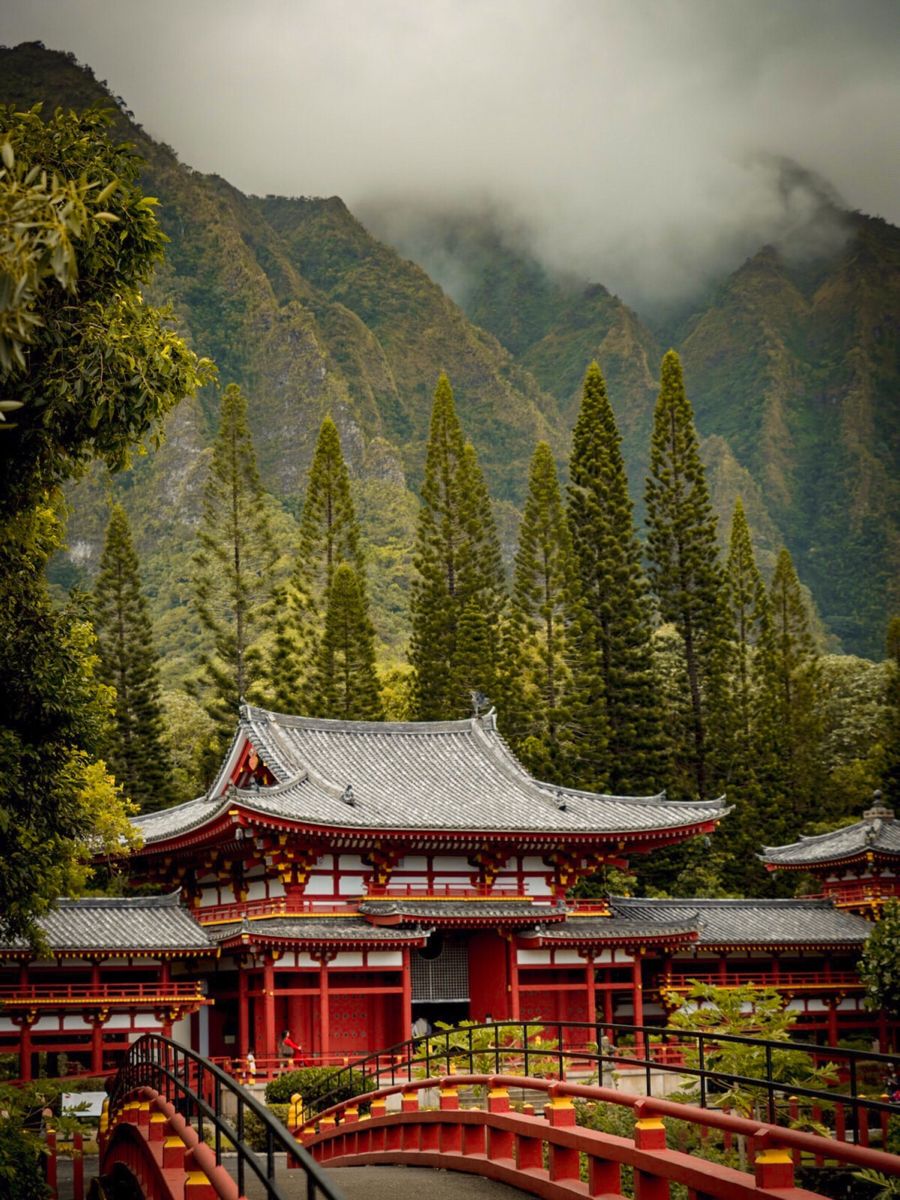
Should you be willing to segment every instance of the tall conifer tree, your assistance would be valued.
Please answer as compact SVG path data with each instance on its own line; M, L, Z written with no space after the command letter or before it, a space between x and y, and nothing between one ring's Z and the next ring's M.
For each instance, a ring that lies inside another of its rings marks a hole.
M534 772L550 780L572 779L574 764L566 759L566 731L570 719L566 704L571 699L573 656L572 622L576 619L577 587L571 539L552 453L547 442L539 442L531 461L528 490L520 530L511 603L511 616L518 670L518 687L511 689L520 701L509 713L501 712L501 727L518 754Z
M725 595L729 622L731 714L741 753L749 755L753 713L752 660L753 649L763 636L767 621L767 601L765 587L756 563L742 500L738 496L734 507L725 573Z
M655 791L665 783L665 758L660 709L652 668L650 608L621 450L621 440L600 368L594 361L586 371L581 405L573 436L568 495L568 516L582 596L588 620L586 636L594 641L596 658L602 674L602 697L609 737L609 782L613 790L622 792Z
M230 383L222 397L220 422L204 492L202 521L198 535L200 547L194 558L194 597L198 616L213 645L203 658L203 676L195 688L218 727L220 742L224 746L233 734L239 703L260 680L260 661L253 644L270 615L274 567L277 556L247 417L247 402L238 386Z
M273 705L282 711L297 712L309 707L308 682L312 666L317 662L334 571L342 563L348 563L355 569L358 585L367 608L365 569L359 527L352 498L349 473L342 452L338 430L332 418L328 415L322 423L310 469L301 520L295 566L290 579L278 593L274 645L268 672Z
M162 743L163 729L158 662L153 646L153 637L147 602L141 590L139 564L125 510L117 503L111 511L93 595L92 615L97 637L100 662L99 677L116 691L114 728L105 751L106 762L127 795L146 812L166 805L171 777Z
M790 838L798 834L812 821L833 815L819 811L819 799L823 789L822 720L819 704L819 660L801 587L790 553L782 547L769 588L767 624L758 655L759 685L758 751L757 760L774 808L773 819L781 823L780 837Z
M722 883L728 888L751 895L764 895L778 886L756 857L762 844L769 836L769 805L760 779L757 740L756 655L767 628L767 599L764 583L756 564L749 528L741 499L737 498L733 512L725 572L725 597L728 626L728 699L719 718L725 787L734 808L716 835Z
M312 703L316 716L350 720L381 720L383 713L375 664L374 633L368 614L368 607L363 583L356 569L347 562L340 562L333 570L327 596L324 625L312 681Z
M461 614L470 600L480 605L491 628L491 638L494 643L504 595L500 551L486 486L473 448L465 443L448 378L442 374L437 384L431 419L414 560L416 572L411 591L412 637L409 657L415 673L414 706L418 719L445 719L466 715L470 710L470 681L460 676L457 644Z
M660 392L655 409L649 472L646 486L649 574L662 620L674 624L683 651L685 692L690 731L687 744L682 749L691 789L702 798L717 785L711 731L723 705L725 627L722 592L723 579L716 546L716 521L710 500L691 406L685 391L680 360L672 349L663 357Z
M886 653L890 668L887 687L885 713L881 741L883 748L880 775L884 802L896 811L900 810L900 617L894 616L889 620L886 641Z

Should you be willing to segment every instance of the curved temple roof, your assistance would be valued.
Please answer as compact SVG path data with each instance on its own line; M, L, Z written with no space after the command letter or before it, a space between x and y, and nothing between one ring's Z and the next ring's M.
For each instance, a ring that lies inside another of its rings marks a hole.
M722 947L756 945L806 945L861 946L873 928L864 918L836 909L831 900L781 899L711 899L703 898L661 899L610 897L612 915L615 919L652 923L688 922L698 930L698 946Z
M800 838L797 842L777 847L764 847L760 857L763 862L779 868L804 868L851 860L865 855L870 852L887 857L900 857L900 824L889 809L874 808L867 813L862 821L819 835Z
M38 920L51 953L101 951L151 955L156 952L208 954L213 946L211 939L180 901L179 892L164 896L134 897L93 897L58 900L55 907ZM0 946L0 952L25 949L27 942L20 940Z
M498 732L492 713L462 721L410 723L350 722L288 716L244 705L232 749L208 795L186 804L137 818L146 844L166 840L197 828L237 803L249 810L292 821L348 830L391 829L628 835L684 829L717 821L727 812L723 798L694 802L670 802L664 794L645 797L612 796L559 787L533 779L513 756ZM229 780L246 742L250 742L277 782L274 786L248 790L230 788Z

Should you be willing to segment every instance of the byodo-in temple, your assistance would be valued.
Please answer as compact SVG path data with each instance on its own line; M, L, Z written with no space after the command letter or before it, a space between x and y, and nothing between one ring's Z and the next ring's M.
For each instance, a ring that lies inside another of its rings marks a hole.
M206 796L137 819L144 842L127 866L131 883L156 894L63 901L42 921L47 947L39 954L23 943L0 946L0 1051L19 1051L22 1078L31 1078L37 1053L60 1054L96 1073L113 1064L142 1031L163 1031L215 1059L275 1061L280 1033L288 1028L309 1062L334 1062L406 1039L414 1021L523 1018L662 1024L673 999L697 979L731 987L751 982L775 986L798 1013L797 1029L823 1042L863 1036L887 1048L895 1033L884 1016L866 1010L856 965L884 898L899 894L900 830L890 811L877 805L851 827L763 852L770 869L805 871L821 880L821 896L792 900L569 898L580 878L695 836L712 836L728 810L724 799L690 802L596 794L540 783L523 770L498 734L493 714L443 723L355 723L285 716L244 705L232 747Z

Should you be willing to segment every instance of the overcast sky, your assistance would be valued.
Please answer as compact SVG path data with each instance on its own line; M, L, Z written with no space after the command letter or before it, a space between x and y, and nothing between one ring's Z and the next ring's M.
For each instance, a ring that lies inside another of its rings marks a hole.
M776 159L789 157L829 181L849 206L900 223L900 0L365 0L0 0L0 43L40 39L53 49L71 50L120 93L150 134L175 146L182 160L201 170L219 173L247 192L342 196L351 207L402 197L434 203L494 203L532 231L534 244L553 265L576 267L627 294L670 294L804 218L817 202L807 186L780 187Z

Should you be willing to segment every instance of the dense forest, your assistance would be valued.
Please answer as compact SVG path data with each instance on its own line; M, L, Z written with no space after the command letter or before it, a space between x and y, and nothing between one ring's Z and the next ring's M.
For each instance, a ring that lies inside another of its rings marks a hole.
M595 790L728 798L733 808L713 844L656 856L621 886L683 894L767 894L788 884L760 870L755 851L853 818L879 785L896 802L899 636L887 620L894 583L896 423L898 231L850 214L840 249L803 270L766 248L691 315L656 333L601 286L554 281L506 246L480 243L483 282L457 304L420 268L373 238L340 201L250 197L181 165L74 58L31 45L4 51L4 172L11 203L52 207L38 243L17 244L24 280L0 327L0 365L15 405L2 432L5 618L12 632L2 672L16 715L1 747L17 810L41 783L15 869L25 876L44 812L68 814L38 870L46 894L79 885L77 862L121 837L125 800L152 809L202 792L233 729L240 698L296 712L347 719L448 719L496 706L500 731L537 776ZM82 109L99 100L113 105L110 134L99 114L51 116L56 102ZM46 670L36 688L21 674L26 660ZM65 701L51 701L56 680L65 678ZM162 198L158 221L142 190ZM55 170L37 187L31 168ZM15 110L45 99L43 113ZM63 550L63 487L69 533ZM25 787L29 761L42 766Z

